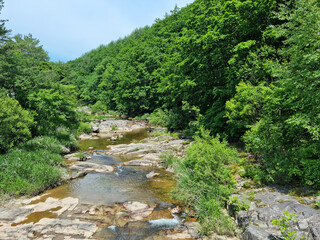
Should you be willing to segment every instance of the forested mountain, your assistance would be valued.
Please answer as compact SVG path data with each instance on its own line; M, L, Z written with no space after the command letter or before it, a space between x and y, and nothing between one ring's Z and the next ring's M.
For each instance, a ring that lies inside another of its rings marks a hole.
M212 134L217 134L231 141L244 141L248 150L262 157L262 166L267 175L268 180L297 181L314 186L320 187L319 141L320 125L319 93L320 23L320 9L319 2L315 0L306 1L302 0L291 1L269 0L197 0L183 9L176 8L162 19L157 19L152 26L138 29L128 36L92 51L73 61L66 63L70 70L64 81L75 85L78 97L83 104L95 104L104 105L107 109L119 111L131 117L147 113L162 114L169 129L176 130L190 129L196 132L195 126L203 126L210 130Z
M66 70L62 64L50 62L47 52L39 45L39 41L30 35L25 36L19 35L11 36L5 26L3 19L0 23L0 199L3 194L17 195L24 194L33 194L53 186L59 182L61 174L58 169L63 163L63 159L60 155L66 146L72 151L76 146L76 140L72 134L77 133L81 120L75 110L77 102L75 87L64 81ZM0 11L4 1L0 0Z

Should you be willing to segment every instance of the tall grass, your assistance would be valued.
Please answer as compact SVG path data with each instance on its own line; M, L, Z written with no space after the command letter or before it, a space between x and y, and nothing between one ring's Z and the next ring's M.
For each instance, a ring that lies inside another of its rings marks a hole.
M232 175L232 171L229 167L230 164L236 163L238 158L236 150L227 146L227 142L221 142L218 138L210 137L208 133L203 131L201 137L196 137L195 142L187 149L185 158L174 163L174 168L178 178L178 186L175 192L175 196L194 209L197 217L201 225L200 234L207 234L211 231L215 231L219 234L233 235L234 231L234 225L229 216L225 213L224 209L226 202L233 191L236 182Z
M35 194L52 187L56 186L59 182L61 175L59 168L64 165L63 157L60 155L63 151L63 144L67 145L68 147L75 148L77 145L74 138L64 130L60 130L56 132L56 137L51 136L39 137L33 139L19 145L15 148L11 150L5 155L0 155L0 194L8 194L12 196L27 195Z

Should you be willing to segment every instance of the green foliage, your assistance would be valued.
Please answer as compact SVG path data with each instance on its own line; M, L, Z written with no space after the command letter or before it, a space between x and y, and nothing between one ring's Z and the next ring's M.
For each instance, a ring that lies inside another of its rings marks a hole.
M114 125L111 126L111 131L115 131L118 130L118 126Z
M179 159L175 156L174 155L172 152L165 152L160 155L160 159L164 162L164 166L167 167L171 166L179 161Z
M30 108L36 112L35 119L38 123L38 127L35 131L39 134L49 134L52 132L54 132L57 127L65 126L71 128L72 128L76 121L76 114L74 110L74 99L70 99L70 98L53 89L48 90L46 89L40 89L39 91L31 93L28 98Z
M99 114L103 114L107 112L107 108L101 101L97 101L93 106L92 104L91 111L94 115L95 113Z
M56 138L62 145L68 148L72 151L78 150L78 143L74 135L68 129L64 128L58 128L53 134L52 132L52 136Z
M319 198L315 204L318 209L320 209L320 200Z
M30 151L18 149L11 150L7 155L0 155L0 188L2 193L13 195L34 194L42 191L57 184L61 176L61 174L57 167L62 165L64 159L59 155L43 148L47 147L43 143L41 148L35 151ZM22 147L26 149L35 145L38 145L39 141L33 139L33 142L29 143L28 142ZM62 145L51 146L48 148L55 150Z
M97 104L97 108L104 106L108 109L118 111L128 116L140 116L151 113L149 122L167 127L171 131L181 131L186 135L199 135L201 126L231 141L245 141L247 151L261 156L260 166L252 165L248 167L248 173L259 184L265 181L277 181L282 183L297 182L317 188L320 186L320 143L319 62L320 56L319 47L320 41L319 37L320 9L318 1L242 0L196 0L185 8L175 9L150 27L136 29L131 35L94 50L77 59L66 64L68 71L63 82L74 83L80 101L87 104ZM45 56L40 48L34 48L33 54L28 54L14 46L24 46L23 42L35 44L34 40L18 38L1 48L13 50L12 54L4 55L0 62L0 74L10 79L19 75L19 81L7 81L5 85L9 95L13 91L19 98L30 94L24 94L40 76L48 82L57 82L58 71L47 68L29 75L18 69L12 70L15 62L31 68L35 65L33 60Z
M167 117L166 111L165 113L162 109L158 109L156 110L152 113L150 114L149 123L161 126L166 126L167 120L166 121Z
M195 142L187 149L185 158L175 164L175 171L178 176L178 186L176 190L177 197L196 210L197 217L202 224L202 233L206 234L213 229L222 234L233 234L233 229L231 219L223 213L222 209L232 193L235 184L235 180L232 175L232 170L227 166L237 161L237 151L228 147L225 142L220 142L217 137L214 138L209 136L208 132L202 131L202 138L196 137Z
M305 238L298 238L296 234L296 231L290 231L291 223L297 221L296 216L297 216L296 214L292 214L287 211L283 211L283 215L285 216L281 216L280 219L273 219L271 223L273 225L279 227L281 233L281 237L282 237L286 240L290 240L307 239Z
M0 152L4 152L11 148L20 142L27 140L31 137L31 132L30 130L34 123L32 115L21 107L18 101L13 98L7 97L0 97L0 127L1 125L0 132Z
M45 136L43 137L38 137L30 140L24 143L20 144L17 148L28 152L35 152L38 150L44 150L48 151L52 153L58 154L62 154L63 152L62 146L60 142L55 138L53 137Z
M236 211L245 210L243 211L248 211L250 207L250 202L245 199L244 199L241 201L238 196L232 196L229 200L229 202L233 205L233 209Z
M80 122L79 125L77 132L80 133L84 133L88 134L92 132L93 131L92 128L91 124L82 122Z

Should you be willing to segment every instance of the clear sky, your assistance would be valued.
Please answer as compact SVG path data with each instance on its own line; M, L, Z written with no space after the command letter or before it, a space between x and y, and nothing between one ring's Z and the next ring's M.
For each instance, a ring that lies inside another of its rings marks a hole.
M31 33L35 38L39 39L41 44L48 53L52 61L66 61L74 59L102 44L107 44L111 41L130 34L134 29L148 25L151 26L156 18L163 18L166 12L168 13L177 5L181 8L194 1L192 0L4 0L4 7L1 12L0 19L9 19L5 26L12 31L11 35L19 33L25 35Z

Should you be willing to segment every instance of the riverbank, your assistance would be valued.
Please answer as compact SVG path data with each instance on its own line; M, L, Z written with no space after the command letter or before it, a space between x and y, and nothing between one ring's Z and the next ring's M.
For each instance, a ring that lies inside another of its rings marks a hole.
M181 155L186 145L183 140L176 140L167 135L145 138L149 134L145 124L136 124L129 121L113 120L101 121L100 126L109 126L105 128L100 128L84 140L80 140L81 152L76 154L66 155L67 171L63 174L68 183L32 198L20 198L5 203L0 209L0 235L2 239L77 239L81 238L90 239L122 239L128 237L132 239L195 239L197 235L194 219L183 214L180 207L170 197L170 193L175 184L172 174L160 167L161 154L169 150ZM119 134L124 135L114 140ZM145 164L148 159L152 164ZM127 148L127 152L122 151Z

